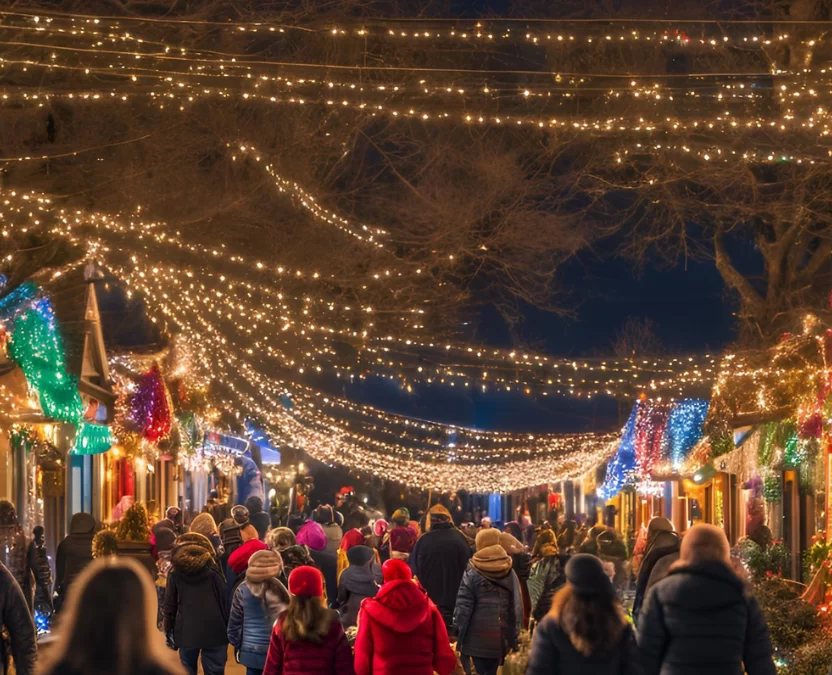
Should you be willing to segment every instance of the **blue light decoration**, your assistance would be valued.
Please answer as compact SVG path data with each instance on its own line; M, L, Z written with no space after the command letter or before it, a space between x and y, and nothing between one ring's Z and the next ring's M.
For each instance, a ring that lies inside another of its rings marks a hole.
M41 635L48 634L50 631L51 616L42 612L38 609L36 609L34 615L34 619L37 631L37 635Z
M637 401L622 431L622 437L617 452L609 462L604 483L597 488L597 494L599 498L605 501L611 498L620 492L633 474L636 468L635 448L636 422L642 406L647 405L642 401Z
M703 435L703 427L709 408L709 401L701 399L683 399L672 403L669 417L667 422L664 440L667 445L667 454L674 469L679 469L686 457Z

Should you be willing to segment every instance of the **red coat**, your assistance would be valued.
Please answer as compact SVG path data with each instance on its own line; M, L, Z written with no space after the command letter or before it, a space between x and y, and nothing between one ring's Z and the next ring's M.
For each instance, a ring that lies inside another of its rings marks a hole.
M272 632L263 675L354 675L351 650L336 612L332 612L332 620L328 635L320 645L306 640L286 641L281 630L281 620L277 621Z
M355 644L355 675L431 675L435 672L441 675L450 675L456 667L456 656L450 646L447 631L441 615L434 603L429 600L425 591L411 581L398 580L385 583L375 598L364 599L358 621L359 627Z

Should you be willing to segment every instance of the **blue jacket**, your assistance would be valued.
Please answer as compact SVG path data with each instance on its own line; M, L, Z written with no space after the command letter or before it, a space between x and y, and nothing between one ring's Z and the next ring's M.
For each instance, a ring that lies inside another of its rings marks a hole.
M289 601L289 595L284 586L275 579L265 597L256 597L246 582L241 583L235 592L233 598L227 632L229 643L234 646L240 663L249 668L260 670L264 668L274 622L269 615L275 618L287 608Z

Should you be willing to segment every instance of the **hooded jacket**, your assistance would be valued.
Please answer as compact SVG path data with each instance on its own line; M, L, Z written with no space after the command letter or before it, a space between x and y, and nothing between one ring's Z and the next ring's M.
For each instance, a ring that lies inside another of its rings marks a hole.
M352 565L343 572L339 581L338 590L338 607L341 614L341 622L345 629L356 625L358 614L364 599L375 597L379 590L379 583L381 579L377 566L372 567Z
M262 671L265 662L275 619L287 609L290 599L288 591L277 579L271 579L267 582L259 583L243 582L233 596L227 632L228 641L239 651L239 662L249 668Z
M639 622L639 646L645 675L696 675L703 673L714 675L775 675L776 670L772 658L773 650L764 617L755 599L747 594L743 581L724 563L714 561L682 566L672 570L666 578L655 585L648 594Z
M57 548L55 561L56 569L56 584L62 597L71 583L93 559L92 552L92 541L95 533L96 523L94 518L88 513L77 513L72 516L70 524L69 534L61 541Z
M385 583L376 596L362 602L358 632L355 644L355 665L356 675L432 675L435 671L439 675L448 675L453 672L456 665L456 656L450 646L447 632L441 614L422 589L412 581L396 580Z
M486 575L480 571L471 563L465 572L460 585L454 613L454 623L458 636L458 649L463 655L503 661L504 657L516 643L522 626L523 610L519 583L514 572L509 569L502 577Z
M645 552L639 571L637 579L636 592L632 611L633 617L636 622L648 590L651 586L650 581L652 573L659 561L666 556L671 556L673 560L678 559L681 541L678 534L672 531L662 531L657 533L654 540ZM655 584L660 579L656 577L651 583Z
M229 614L225 583L219 572L211 543L203 537L210 550L194 543L177 544L171 555L172 567L168 574L163 611L165 633L173 633L177 648L208 648L228 645L226 630Z
M433 525L430 530L421 536L416 542L409 561L414 573L442 614L447 626L451 625L459 587L472 553L471 548L465 537L450 522Z

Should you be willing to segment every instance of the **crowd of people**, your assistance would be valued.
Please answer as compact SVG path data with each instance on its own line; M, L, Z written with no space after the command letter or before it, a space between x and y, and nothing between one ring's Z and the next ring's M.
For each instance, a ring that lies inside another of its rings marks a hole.
M658 675L775 675L772 648L763 614L734 565L723 530L699 524L680 537L667 519L654 519L636 545L630 568L626 545L612 528L590 523L579 525L556 514L537 528L514 521L497 530L486 516L476 526L458 527L448 509L437 503L415 520L405 507L395 510L390 518L348 528L340 510L325 504L278 527L254 504L232 506L213 499L188 525L171 509L151 529L155 575L130 557L106 556L93 560L92 542L97 523L87 514L76 514L56 556L55 606L43 568L42 531L26 544L22 576L0 565L0 617L8 638L2 641L4 666L13 660L16 673L163 675L178 673L217 675L226 671L229 647L248 675L450 675L455 672L495 675L529 632L532 636L526 671L529 675L593 674ZM59 614L54 642L38 657L33 614L36 604L46 602ZM633 577L636 588L633 626L621 603L622 578ZM8 541L13 550L22 533L11 528ZM8 507L0 502L0 529Z

